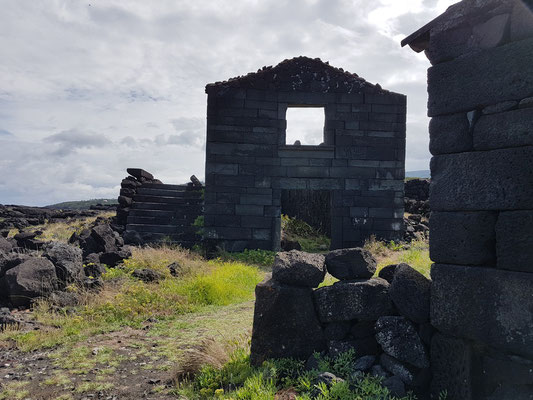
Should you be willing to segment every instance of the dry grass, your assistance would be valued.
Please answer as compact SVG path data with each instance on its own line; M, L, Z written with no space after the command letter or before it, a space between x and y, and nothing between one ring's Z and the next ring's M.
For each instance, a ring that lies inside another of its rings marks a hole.
M176 368L173 375L175 383L178 384L182 382L191 381L203 366L209 365L215 368L220 369L229 361L232 349L227 343L225 344L212 338L206 338L196 346L185 351L182 360Z
M378 264L376 274L377 275L381 269L387 265L392 264L406 263L424 275L429 278L430 270L432 262L429 257L429 245L427 240L415 240L408 244L396 243L392 241L388 242L379 241L372 237L365 242L364 248L371 252Z
M97 214L97 216L84 218L70 219L60 222L46 223L42 225L38 225L31 227L30 231L42 231L43 233L36 238L46 241L59 241L67 243L74 232L79 233L84 229L89 228L94 223L97 218L111 218L117 214L113 211L108 211Z

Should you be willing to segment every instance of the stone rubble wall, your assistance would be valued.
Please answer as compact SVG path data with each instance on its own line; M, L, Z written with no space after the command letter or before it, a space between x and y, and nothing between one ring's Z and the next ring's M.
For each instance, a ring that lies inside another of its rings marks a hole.
M533 15L522 1L505 1L498 2L488 1L482 9L479 2L461 2L466 9L456 17L470 21L458 28L451 24L433 28L427 54L433 65L428 71L428 112L432 119L430 125L431 172L430 205L430 256L435 263L432 269L431 322L439 332L432 340L431 354L434 377L432 387L435 398L440 390L448 390L448 400L533 399L533 50ZM453 20L453 13L446 21Z
M433 329L429 323L431 281L406 264L390 265L380 271L379 277L373 277L377 263L369 252L360 248L334 250L325 255L306 253L294 250L276 254L272 275L256 286L256 298L251 346L251 362L260 365L265 359L291 357L307 360L308 369L313 367L314 351L333 357L353 349L356 355L352 373L358 376L367 373L400 383L401 387L419 394L421 400L428 391L431 377L429 350ZM332 285L318 288L327 272L340 280Z
M195 221L203 212L203 186L193 174L191 182L186 185L174 185L164 184L142 169L128 168L127 170L130 175L122 181L117 212L117 224L122 227L124 239L128 244L141 244L149 242L171 241L186 247L191 247L202 240L197 227L192 226Z

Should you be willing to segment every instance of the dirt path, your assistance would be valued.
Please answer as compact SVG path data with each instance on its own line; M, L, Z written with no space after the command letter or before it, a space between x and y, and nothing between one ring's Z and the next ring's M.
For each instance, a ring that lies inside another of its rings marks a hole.
M207 338L225 341L248 335L252 327L253 301L225 307L213 307L200 313L185 315L166 321L147 321L142 329L125 328L117 331L94 336L80 342L47 350L24 352L11 348L5 343L0 343L0 400L25 399L57 399L61 400L74 399L175 399L173 374L185 351L196 346Z

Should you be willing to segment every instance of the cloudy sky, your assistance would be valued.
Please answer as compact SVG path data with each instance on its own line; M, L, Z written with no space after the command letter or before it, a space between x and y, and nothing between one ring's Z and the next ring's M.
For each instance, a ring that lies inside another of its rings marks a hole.
M60 201L116 197L127 166L144 168L166 183L184 183L192 173L203 179L205 138L206 84L246 73L300 55L320 58L391 90L408 95L407 170L428 169L429 160L426 109L426 73L429 63L424 56L400 47L400 40L443 12L454 0L82 0L0 0L0 175L0 204L46 205ZM313 117L304 116L289 122L289 126L310 126L315 125Z

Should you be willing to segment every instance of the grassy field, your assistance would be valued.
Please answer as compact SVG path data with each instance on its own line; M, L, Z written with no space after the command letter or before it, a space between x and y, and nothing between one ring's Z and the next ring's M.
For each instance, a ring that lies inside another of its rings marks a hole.
M23 373L27 361L13 364L14 373L20 372L21 377L15 381L0 381L0 400L22 398L76 399L90 393L116 394L121 398L140 398L143 393L149 393L152 398L204 399L211 398L240 399L272 399L279 390L298 390L301 399L308 399L312 391L320 399L386 399L384 392L376 379L366 378L354 390L342 385L317 388L310 384L315 375L304 372L301 364L285 360L268 363L259 368L252 368L248 361L255 285L262 280L271 267L275 253L249 250L238 254L221 253L219 258L209 261L194 253L175 246L135 248L132 257L116 268L108 270L104 276L104 286L100 292L87 292L74 285L68 289L79 296L80 304L74 307L58 307L47 301L37 302L29 315L39 329L27 330L10 329L0 333L0 350L12 354L15 360L35 359L34 364L47 372ZM402 245L371 240L365 246L376 255L380 268L388 264L406 262L427 276L430 265L427 243L414 241L408 248ZM159 271L163 277L158 283L145 283L133 277L131 272L138 268L149 268ZM45 227L45 237L64 239L81 226L73 224L69 227ZM343 366L332 360L322 359L322 369L342 371ZM172 262L180 264L178 276L171 275L167 267ZM328 276L324 284L331 284L336 280Z

